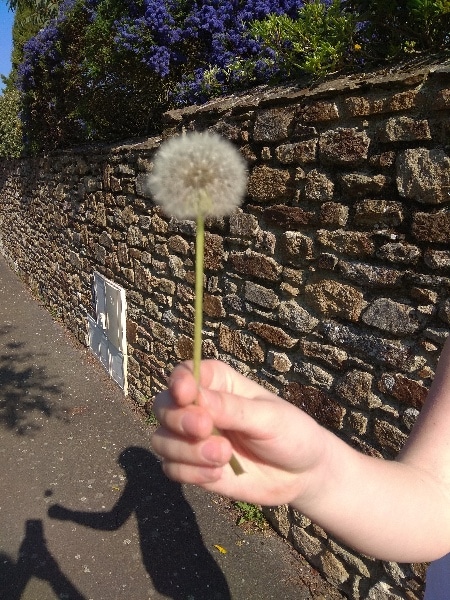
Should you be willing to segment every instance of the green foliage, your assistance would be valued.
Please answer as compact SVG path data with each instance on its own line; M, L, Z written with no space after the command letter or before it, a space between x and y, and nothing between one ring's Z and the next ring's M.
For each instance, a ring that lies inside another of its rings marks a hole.
M52 0L7 0L7 4L10 10L13 10L20 13L27 14L24 18L28 24L32 26L37 31L47 23L51 18L55 17L58 11L59 3Z
M397 2L390 0L345 0L343 4L343 10L355 12L361 25L359 36L364 56L377 62L386 59L400 58L413 52L438 52L449 48L450 42L450 0L404 0Z
M349 50L352 46L352 41L355 28L355 17L350 13L342 13L340 0L334 0L327 6L319 0L313 0L305 5L299 12L296 20L284 15L279 16L271 15L261 21L255 21L252 25L251 34L263 41L264 46L275 51L275 61L287 77L292 77L299 73L308 73L318 76L340 69L349 61Z
M17 69L17 66L23 61L23 47L24 43L37 33L37 32L44 23L36 24L31 17L35 14L33 9L25 4L25 6L19 5L16 9L12 33L13 45L12 58L12 69L14 73Z
M265 517L260 507L256 505L241 501L237 501L232 504L239 510L240 515L237 521L237 524L240 525L248 523L260 529L263 529L267 527L267 522Z
M23 149L22 140L22 129L20 120L18 115L20 103L20 96L18 91L12 86L8 86L0 97L0 157L19 157L22 153Z

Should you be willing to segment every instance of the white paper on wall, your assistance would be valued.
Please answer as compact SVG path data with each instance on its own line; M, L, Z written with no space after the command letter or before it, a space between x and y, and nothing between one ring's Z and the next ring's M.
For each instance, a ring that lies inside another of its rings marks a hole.
M92 351L98 358L113 379L127 394L127 356L126 333L126 297L124 288L107 279L100 273L94 271L93 280L93 293L96 317L95 319L88 315L88 327L89 345Z

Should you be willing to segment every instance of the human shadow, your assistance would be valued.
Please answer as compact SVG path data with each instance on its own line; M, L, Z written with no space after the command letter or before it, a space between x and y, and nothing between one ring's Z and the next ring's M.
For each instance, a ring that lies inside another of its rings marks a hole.
M63 573L56 561L48 549L44 535L42 520L26 520L25 529L25 535L20 547L17 563L4 553L0 553L0 600L20 600L24 591L30 580L34 577L48 582L57 597L67 600L87 600L83 596Z
M69 509L57 504L51 506L48 511L49 516L56 519L67 520L98 530L109 531L118 530L134 512L137 520L143 563L157 591L174 600L185 600L190 597L212 600L227 600L231 598L227 582L220 568L204 545L193 511L183 495L181 485L166 478L157 460L152 453L142 447L129 447L120 454L118 461L126 473L127 481L121 496L111 510L104 512L84 512Z
M26 346L23 342L11 341L0 344L0 424L19 435L31 434L39 428L35 418L38 414L45 417L53 416L62 420L67 420L66 410L61 406L52 401L60 396L62 389L60 384L52 381L44 367L36 365L37 355L26 351ZM14 326L6 324L0 328L0 337L6 336L10 338Z

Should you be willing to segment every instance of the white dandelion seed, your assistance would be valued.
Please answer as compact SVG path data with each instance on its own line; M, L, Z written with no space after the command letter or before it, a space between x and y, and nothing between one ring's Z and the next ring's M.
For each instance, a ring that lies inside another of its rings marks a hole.
M227 140L214 133L195 133L172 138L162 144L155 157L153 170L147 182L155 201L162 206L166 213L181 220L201 217L222 217L230 214L241 204L246 191L247 171L244 159L236 148Z

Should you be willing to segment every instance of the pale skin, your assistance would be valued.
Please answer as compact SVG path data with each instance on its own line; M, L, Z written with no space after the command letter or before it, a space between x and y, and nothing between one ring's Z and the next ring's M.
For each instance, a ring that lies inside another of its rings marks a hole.
M366 456L346 444L299 409L218 361L202 361L199 390L192 374L192 364L184 363L176 368L170 377L168 389L155 398L154 411L161 424L152 439L153 449L163 458L163 468L168 477L186 483L199 485L209 490L234 499L269 506L289 504L357 551L380 559L401 562L428 562L450 552L450 337L444 346L434 380L424 407L405 445L396 460L390 461ZM233 453L246 471L237 477L227 463ZM224 435L213 435L214 425Z

